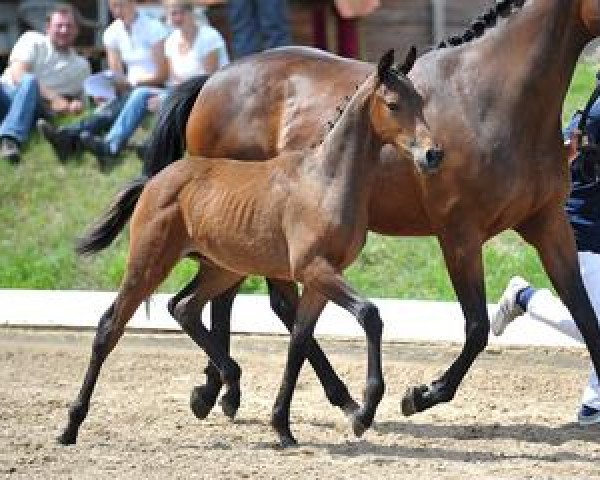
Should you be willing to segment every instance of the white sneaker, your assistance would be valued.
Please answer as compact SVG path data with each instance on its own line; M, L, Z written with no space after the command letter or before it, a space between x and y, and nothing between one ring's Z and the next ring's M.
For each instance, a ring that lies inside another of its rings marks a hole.
M600 424L600 410L586 405L582 405L578 413L577 418L579 425L583 426L587 426L596 424Z
M494 335L498 336L502 335L507 325L516 318L524 313L523 309L516 303L516 298L519 291L531 285L521 277L515 276L509 282L498 303L498 309L494 314L491 321L491 329Z

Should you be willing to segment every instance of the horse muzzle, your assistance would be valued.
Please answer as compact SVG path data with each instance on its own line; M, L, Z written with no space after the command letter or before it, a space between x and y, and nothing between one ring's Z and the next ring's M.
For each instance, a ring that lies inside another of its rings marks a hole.
M437 146L436 146L425 149L418 147L411 148L414 160L420 170L426 173L435 173L440 167L444 157L444 150Z

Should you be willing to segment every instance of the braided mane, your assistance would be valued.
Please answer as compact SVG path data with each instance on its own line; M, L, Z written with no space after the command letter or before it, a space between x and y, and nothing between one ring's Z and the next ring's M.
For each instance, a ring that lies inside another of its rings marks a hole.
M470 41L483 35L486 30L496 25L497 17L508 17L516 10L523 6L526 0L497 0L496 5L483 14L479 15L465 31L462 35L454 35L443 41L436 48L445 48L451 46L457 46Z

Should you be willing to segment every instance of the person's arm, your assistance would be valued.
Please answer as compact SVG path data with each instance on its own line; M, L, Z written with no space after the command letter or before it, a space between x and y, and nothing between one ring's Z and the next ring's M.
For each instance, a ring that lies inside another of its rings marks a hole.
M219 50L215 49L208 53L203 60L203 65L205 73L210 75L216 71L219 67Z
M167 59L165 55L164 46L164 38L153 45L152 50L152 57L156 67L154 74L141 77L135 79L135 86L150 86L163 87L168 79L169 71L169 67Z
M52 112L57 114L70 112L75 113L83 108L83 104L78 100L71 101L54 90L48 87L39 78L38 81L41 96L47 103ZM26 73L31 73L31 67L28 63L17 60L13 60L9 65L8 70L15 85L19 84Z
M116 90L122 93L126 92L132 88L132 86L127 79L125 72L125 67L119 50L115 48L107 47L105 49L108 69L115 75L114 79Z

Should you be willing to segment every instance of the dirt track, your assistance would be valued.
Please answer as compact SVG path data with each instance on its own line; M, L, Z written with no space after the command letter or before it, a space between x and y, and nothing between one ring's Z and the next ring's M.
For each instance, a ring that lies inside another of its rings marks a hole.
M433 379L458 353L457 345L387 343L383 351L387 391L376 417L377 425L358 441L342 413L328 405L313 373L305 366L293 403L292 428L301 446L283 451L275 447L275 437L268 425L270 410L280 379L288 339L268 336L236 336L231 350L242 366L243 404L233 424L217 408L202 423L193 416L188 406L191 387L203 381L204 355L184 336L127 334L105 366L76 447L61 447L53 441L66 419L66 409L80 386L92 339L89 333L28 331L0 329L0 475L9 478L211 478L322 478L417 478L421 479L472 478L600 478L600 427L584 429L573 423L580 392L587 375L587 358L581 350L528 348L490 349L479 358L452 403L407 419L399 414L399 401L406 386ZM363 386L365 353L363 341L321 339L327 353L357 399Z

